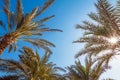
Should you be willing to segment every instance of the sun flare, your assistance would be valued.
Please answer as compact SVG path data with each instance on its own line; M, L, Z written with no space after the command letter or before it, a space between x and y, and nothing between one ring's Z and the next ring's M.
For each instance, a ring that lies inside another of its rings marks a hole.
M118 42L118 38L114 37L111 37L108 41L113 44L116 44Z

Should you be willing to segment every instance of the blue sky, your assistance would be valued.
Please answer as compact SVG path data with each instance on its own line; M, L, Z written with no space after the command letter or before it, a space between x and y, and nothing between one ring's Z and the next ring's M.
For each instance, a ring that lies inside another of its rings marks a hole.
M83 45L73 44L72 42L75 40L79 39L82 35L82 31L78 30L75 29L76 24L81 23L81 21L85 19L86 18L87 18L86 14L88 14L90 9L93 9L94 6L92 5L93 3L95 0L92 1L88 0L89 2L87 3L83 0L74 0L76 1L70 0L56 0L52 6L47 10L45 14L49 15L47 13L51 12L56 15L55 18L54 18L47 23L52 27L57 26L56 28L58 28L64 31L61 33L52 33L48 34L51 36L46 35L46 38L50 37L50 39L48 40L50 40L56 44L56 48L53 49L53 53L54 52L51 58L51 60L52 60L59 66L65 67L66 66L74 63L74 56L79 50ZM84 4L86 5L88 6L84 6ZM89 5L90 3L91 5Z
M82 35L83 31L81 30L79 30L75 29L76 24L81 24L83 20L89 20L87 14L91 12L95 12L95 10L94 3L98 1L96 0L55 0L55 2L40 16L38 17L40 18L52 15L54 14L55 16L54 18L50 20L46 23L47 27L60 29L64 31L62 33L58 32L55 32L47 33L42 37L52 42L56 45L56 48L51 48L53 52L53 54L50 59L52 61L58 65L56 66L64 67L68 66L72 64L74 64L75 58L74 60L74 55L83 48L84 45L82 44L78 44L72 43L73 41L79 39L83 34ZM23 4L23 8L25 12L28 12L36 6L39 6L44 3L45 0L29 0L29 3L28 0L22 0ZM119 76L117 72L119 72L113 71L115 70L120 68L113 67L115 68L104 76L106 77L110 75L113 78L119 80ZM0 56L3 58L12 58L16 59L18 58L16 53L10 53L10 54L5 51L3 55ZM11 5L14 9L15 5L15 1L17 0L11 0L12 5ZM117 0L108 0L113 4L115 4L115 1ZM117 63L115 62L111 63L115 65ZM108 74L110 73L114 73L112 75ZM85 62L81 59L83 63ZM45 54L43 53L39 52L42 54ZM1 19L1 15L0 17Z

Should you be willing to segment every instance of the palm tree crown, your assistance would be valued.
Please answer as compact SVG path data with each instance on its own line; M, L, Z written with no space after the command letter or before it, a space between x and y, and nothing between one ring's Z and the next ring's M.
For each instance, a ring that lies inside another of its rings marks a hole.
M0 59L0 71L5 72L9 72L11 75L10 74L11 78L13 74L13 76L15 76L20 79L35 80L55 80L59 79L59 76L57 72L58 70L62 70L61 68L57 67L54 66L56 65L51 62L48 62L49 58L51 54L48 52L47 51L43 57L40 57L37 51L35 54L32 49L25 47L24 46L23 50L20 50L21 54L19 55L20 61L8 60ZM8 73L8 76L2 77L4 78L9 77L9 75Z
M78 42L86 43L85 49L82 50L75 56L78 57L83 54L85 54L92 55L92 54L96 55L100 53L103 53L104 50L106 53L111 55L112 52L114 55L118 54L119 49L120 45L120 27L119 29L120 23L120 0L118 2L118 3L117 7L113 7L107 0L98 0L98 2L99 3L95 4L96 10L97 8L97 13L93 13L93 12L87 15L95 22L85 21L84 20L82 25L77 25L77 29L78 28L85 30L84 35L83 37L76 41L73 42L80 43Z
M107 72L105 71L111 67L106 64L108 64L106 59L107 57L108 59L111 57L106 56L106 58L105 57L103 58L104 57L98 58L94 58L94 59L90 56L86 56L85 60L83 61L85 61L85 65L82 65L81 61L80 60L76 61L75 60L75 65L73 65L69 67L67 67L68 71L68 75L71 79L69 80L99 80L101 76L104 72Z
M50 52L51 52L51 51L48 46L55 47L55 45L48 41L40 38L41 35L42 37L43 32L52 31L62 31L57 29L53 29L42 27L44 26L43 23L52 18L53 16L54 18L54 15L47 17L44 18L39 20L35 20L35 18L42 14L53 2L55 0L48 0L40 10L39 7L34 8L30 13L24 14L22 7L22 5L21 0L17 0L16 12L15 10L14 12L10 10L10 0L2 0L3 4L2 11L4 12L7 19L7 24L2 20L0 20L0 26L2 26L4 32L5 30L6 32L4 36L0 31L0 55L6 47L10 46L9 49L9 53L13 48L15 52L16 48L17 48L16 43L19 40L25 41L34 45L38 47L40 47ZM34 39L33 37L34 35Z

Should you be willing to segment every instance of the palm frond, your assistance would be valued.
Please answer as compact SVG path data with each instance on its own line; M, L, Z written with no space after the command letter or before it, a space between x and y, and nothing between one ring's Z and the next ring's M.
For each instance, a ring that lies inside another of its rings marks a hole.
M24 38L23 40L27 41L25 42L31 43L36 46L39 47L41 47L46 50L50 52L51 53L52 53L50 49L48 48L50 47L54 47L56 46L52 43L48 41L43 39L39 39L39 40L35 38L31 38L31 39Z
M44 12L54 1L55 0L47 0L47 2L45 2L43 7L40 9L36 15L36 17Z
M106 0L99 0L97 5L96 3L95 5L99 11L99 13L100 11L102 15L105 19L106 17L106 19L110 25L110 26L116 30L119 30L118 26L116 20L117 22L117 18L118 19L114 13L115 13L115 8L109 4L110 3Z
M37 7L33 9L32 12L25 16L24 20L21 26L23 27L30 22L31 22L31 21L35 16L38 10L38 7Z
M55 16L56 15L53 15L49 16L45 18L41 19L38 21L35 22L38 24L42 24L42 23L47 21Z
M5 6L2 7L4 12L7 16L8 28L9 32L11 28L10 17L11 17L10 6L10 0L2 0L2 2L3 2Z
M22 4L21 0L17 0L17 8L16 6L17 10L16 8L17 12L16 10L17 15L16 13L17 17L17 28L21 27L20 26L21 21L22 23L22 19L24 16L23 9L22 8Z

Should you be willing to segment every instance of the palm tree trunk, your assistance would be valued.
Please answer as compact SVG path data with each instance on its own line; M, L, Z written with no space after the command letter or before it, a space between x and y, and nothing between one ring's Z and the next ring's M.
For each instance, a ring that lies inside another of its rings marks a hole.
M0 54L2 54L2 53L6 48L7 46L11 44L13 40L13 36L10 34L6 34L0 42Z

